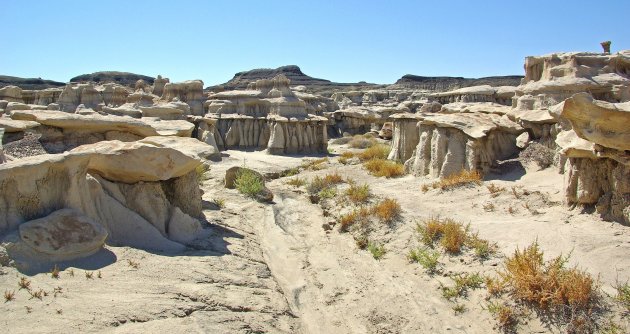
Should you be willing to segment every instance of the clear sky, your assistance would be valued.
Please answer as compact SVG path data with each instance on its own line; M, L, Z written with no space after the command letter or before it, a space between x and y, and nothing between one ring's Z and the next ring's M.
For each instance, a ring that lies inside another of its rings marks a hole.
M237 72L257 68L271 68L292 64L300 66L304 74L340 82L357 82L392 83L404 74L476 77L498 75L523 74L523 57L561 51L600 51L599 41L612 40L612 52L630 48L630 0L566 1L419 1L323 0L265 1L121 0L0 0L2 32L0 55L0 74L24 77L38 77L65 82L76 75L106 70L126 71L153 76L160 74L174 81L202 79L206 85L224 83Z

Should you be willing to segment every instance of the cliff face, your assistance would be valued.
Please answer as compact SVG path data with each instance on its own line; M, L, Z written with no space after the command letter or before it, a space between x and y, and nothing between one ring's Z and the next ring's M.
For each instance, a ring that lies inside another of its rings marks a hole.
M524 77L516 75L510 76L498 76L478 78L448 77L427 77L407 74L397 81L393 86L401 88L408 88L424 90L439 91L446 91L458 89L466 87L485 85L496 87L497 86L518 86Z
M19 87L24 90L44 90L42 89L61 87L65 85L65 83L48 80L44 80L40 78L23 78L19 77L7 76L0 75L0 87L11 86L15 86Z
M144 80L147 84L152 85L154 82L155 78L148 76L126 72L108 71L102 72L96 72L89 74L85 74L74 77L70 79L70 82L90 82L105 83L109 82L116 83L126 86L130 87L134 87L138 80Z

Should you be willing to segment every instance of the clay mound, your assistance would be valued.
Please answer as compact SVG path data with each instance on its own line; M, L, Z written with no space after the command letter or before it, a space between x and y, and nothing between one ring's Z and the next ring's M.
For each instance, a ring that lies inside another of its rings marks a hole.
M144 80L148 84L152 85L156 78L148 76L132 73L127 72L109 71L103 71L101 72L96 72L89 74L84 74L71 78L69 82L95 82L102 83L111 82L120 84L126 86L130 87L134 87L138 80Z

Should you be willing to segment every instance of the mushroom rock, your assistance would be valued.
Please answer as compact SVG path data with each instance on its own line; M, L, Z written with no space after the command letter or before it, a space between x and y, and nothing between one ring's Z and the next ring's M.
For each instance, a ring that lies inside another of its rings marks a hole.
M75 112L78 105L82 104L91 109L99 110L99 105L103 103L103 99L99 91L91 84L77 84L79 85L68 84L63 88L58 101L61 110L65 112Z

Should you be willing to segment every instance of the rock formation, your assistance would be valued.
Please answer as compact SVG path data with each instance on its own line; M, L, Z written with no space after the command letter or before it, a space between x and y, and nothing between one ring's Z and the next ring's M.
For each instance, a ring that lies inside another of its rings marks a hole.
M561 152L566 162L563 167L565 175L565 194L567 203L573 205L593 206L604 218L630 224L630 147L630 102L620 103L612 103L594 100L588 93L581 93L575 95L564 102L559 116L570 123L571 128L563 131L559 134L556 142L561 148Z
M167 102L176 101L181 101L187 103L190 107L190 111L192 115L203 116L204 112L203 106L205 99L203 92L203 82L200 80L191 80L178 83L165 83L161 99L162 100Z
M5 249L16 266L24 268L41 262L62 260L86 256L98 250L104 241L112 245L125 245L151 250L173 251L183 249L185 244L202 235L202 224L196 219L201 217L201 193L197 179L196 169L215 149L196 140L193 148L184 138L150 138L136 142L106 141L81 147L62 154L33 156L0 165L0 233L5 236L0 247Z
M474 79L459 77L429 77L406 74L392 86L389 88L409 88L419 90L426 90L435 92L455 90L466 87L483 85L498 86L518 86L523 76L504 76L486 77Z
M168 78L164 78L163 79L161 75L157 75L159 76L155 79L152 94L159 96L162 96L164 88L164 87L168 82L169 84L169 80Z
M325 152L327 147L327 138L326 127L328 119L324 117L309 114L305 102L297 97L289 87L290 81L284 76L280 75L271 80L262 79L249 84L247 90L241 91L229 91L211 94L206 104L208 112L207 118L214 119L215 141L220 149L236 148L265 149L272 154L285 154Z
M442 104L457 102L491 102L509 106L512 106L512 98L514 95L515 87L509 86L492 87L488 85L476 86L462 88L451 91L429 94L429 101L436 101Z
M90 83L90 82L99 84L110 83L114 83L128 87L133 88L138 80L142 80L150 85L154 83L154 78L149 76L141 75L127 72L107 71L101 72L96 72L89 74L85 74L74 77L70 79L70 83Z

